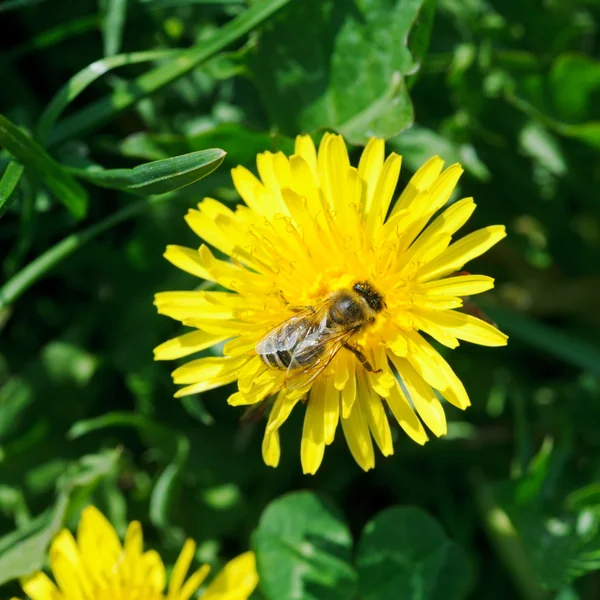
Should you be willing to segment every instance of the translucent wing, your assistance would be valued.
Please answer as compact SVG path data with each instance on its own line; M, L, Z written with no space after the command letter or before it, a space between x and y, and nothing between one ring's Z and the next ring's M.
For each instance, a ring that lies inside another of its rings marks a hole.
M262 355L271 353L275 351L288 351L292 350L308 336L314 333L317 327L323 322L327 312L326 310L328 305L326 300L314 306L311 306L293 315L281 323L274 329L270 331L256 344L255 349L257 353Z
M304 367L298 367L292 370L288 368L284 385L291 390L298 390L310 385L329 364L333 358L342 347L344 343L355 333L355 330L336 331L327 331L321 332L318 342L320 353L312 362ZM295 354L306 349L304 341L296 350ZM294 357L292 357L292 365L294 362Z

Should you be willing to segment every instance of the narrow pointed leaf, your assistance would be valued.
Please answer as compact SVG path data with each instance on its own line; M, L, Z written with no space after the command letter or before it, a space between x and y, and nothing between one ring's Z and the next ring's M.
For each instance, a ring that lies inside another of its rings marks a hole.
M29 137L18 127L0 113L0 146L4 147L22 164L34 171L60 202L64 204L74 217L81 218L86 215L88 202L87 192L66 170L65 168L48 155L42 147Z
M150 195L163 194L194 183L198 181L216 169L222 162L226 153L220 149L208 149L170 158L158 160L129 169L92 169L88 170L78 169L70 169L72 173L97 185L103 187L121 190L145 196Z

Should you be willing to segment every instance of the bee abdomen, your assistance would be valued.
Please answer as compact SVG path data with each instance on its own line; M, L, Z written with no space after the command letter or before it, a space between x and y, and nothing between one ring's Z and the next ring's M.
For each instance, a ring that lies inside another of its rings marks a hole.
M294 354L292 363L290 365L292 369L303 367L310 365L323 354L324 350L323 346L319 345L315 345L301 350L301 351Z

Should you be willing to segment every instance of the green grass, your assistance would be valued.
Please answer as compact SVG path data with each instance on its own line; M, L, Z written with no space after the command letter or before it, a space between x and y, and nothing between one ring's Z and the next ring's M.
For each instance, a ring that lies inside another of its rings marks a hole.
M256 0L252 2L188 0L86 1L3 0L0 121L0 598L23 595L14 579L47 564L47 545L60 526L75 527L81 508L92 502L108 516L122 535L129 520L141 520L148 546L158 549L171 566L186 536L200 542L198 559L215 565L253 546L264 582L255 598L284 600L299 576L310 600L456 599L595 600L600 596L600 435L600 205L596 191L600 182L600 74L597 2L406 0ZM345 134L355 161L370 134L386 137L389 149L403 154L401 185L433 153L465 167L457 197L473 196L479 206L467 228L506 223L508 237L472 267L497 279L482 308L510 337L507 348L478 348L465 343L447 357L470 393L473 406L464 413L448 406L449 435L419 447L395 429L395 454L365 475L352 460L340 431L315 477L302 476L298 453L303 414L297 409L282 431L282 459L277 471L263 466L260 451L264 421L249 425L225 402L232 386L176 401L168 363L153 363L152 348L182 330L156 313L152 302L155 291L192 288L197 283L161 258L167 244L198 245L182 217L207 194L233 206L238 202L228 170L241 163L255 170L255 154L265 149L291 151L296 133L319 135L327 129ZM311 543L316 563L302 554Z

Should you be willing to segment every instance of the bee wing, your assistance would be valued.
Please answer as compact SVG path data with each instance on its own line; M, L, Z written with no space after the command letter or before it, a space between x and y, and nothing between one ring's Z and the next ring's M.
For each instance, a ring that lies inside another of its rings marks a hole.
M335 332L328 336L328 333L321 333L318 340L319 345L322 349L322 352L315 361L302 370L292 370L288 368L284 385L290 390L298 390L307 386L315 380L318 376L328 365L343 345L355 332L351 331ZM300 349L299 347L296 352Z
M303 310L293 315L279 324L276 328L277 334L273 336L274 330L269 331L256 345L255 349L258 354L267 354L274 351L287 351L302 343L304 339L323 328L325 322L327 303L324 301L314 306L310 306Z

